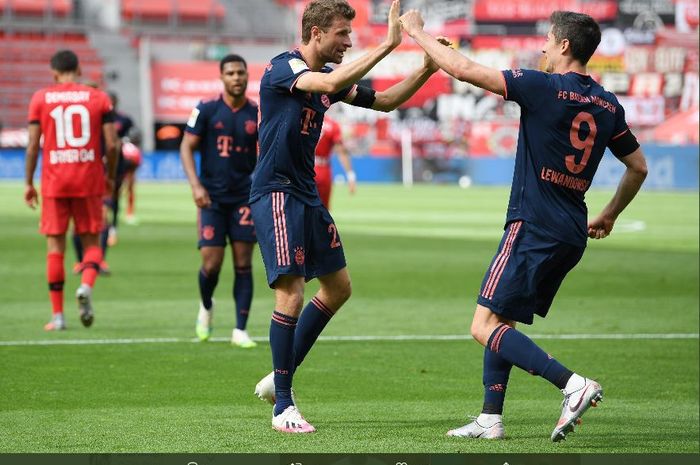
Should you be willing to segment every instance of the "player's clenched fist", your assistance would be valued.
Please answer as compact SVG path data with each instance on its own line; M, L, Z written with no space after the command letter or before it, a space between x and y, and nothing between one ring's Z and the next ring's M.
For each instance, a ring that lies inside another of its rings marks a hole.
M418 10L412 9L407 12L398 19L400 23L402 28L410 35L415 31L422 30L424 26L424 21L421 14Z

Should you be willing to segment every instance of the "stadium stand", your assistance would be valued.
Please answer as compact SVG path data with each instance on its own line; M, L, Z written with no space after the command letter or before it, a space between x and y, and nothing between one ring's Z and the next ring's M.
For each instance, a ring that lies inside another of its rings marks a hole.
M160 23L174 22L193 23L199 23L222 22L225 16L224 6L216 0L151 0L147 2L140 0L122 0L122 17L126 22L141 23L149 22Z
M84 34L74 33L59 35L44 35L40 33L18 33L8 34L0 33L0 107L3 113L3 122L6 127L26 127L26 114L31 95L38 89L52 83L48 64L51 57L57 50L68 48L76 52L80 58L83 76L91 81L102 82L103 64L95 49L89 44Z
M72 9L72 2L69 0L0 0L0 11L4 11L4 14L16 16L27 16L36 17L48 15L56 17L64 17L68 16Z

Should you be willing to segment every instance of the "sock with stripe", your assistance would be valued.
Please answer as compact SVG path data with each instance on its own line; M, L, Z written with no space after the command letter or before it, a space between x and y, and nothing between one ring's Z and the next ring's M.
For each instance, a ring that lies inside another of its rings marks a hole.
M252 267L235 267L235 276L233 288L233 293L236 309L236 328L240 330L245 330L253 295L253 288Z
M322 302L315 296L305 307L301 314L295 336L295 344L294 348L296 360L296 366L300 365L316 341L318 337L330 320L334 313Z
M52 312L54 315L63 313L63 308L64 300L63 293L65 277L64 260L64 254L62 253L52 252L47 254L47 276L50 300L52 305Z
M99 272L99 267L103 257L102 248L95 246L91 246L85 250L83 262L83 269L81 283L87 285L91 288L93 287Z
M545 352L524 334L505 324L500 324L493 332L489 338L487 348L512 364L532 374L542 376L560 389L564 389L573 372L569 370Z
M217 272L212 272L208 273L201 267L198 274L198 278L201 301L205 309L209 310L212 306L212 297L215 289L218 283L219 273Z
M286 408L294 404L291 397L291 391L295 362L294 348L295 334L298 319L284 314L275 310L272 316L269 337L272 355L276 402L274 408L274 415L278 415L283 412Z
M486 348L484 349L483 370L484 400L482 414L502 414L508 380L513 364L506 360L497 353Z

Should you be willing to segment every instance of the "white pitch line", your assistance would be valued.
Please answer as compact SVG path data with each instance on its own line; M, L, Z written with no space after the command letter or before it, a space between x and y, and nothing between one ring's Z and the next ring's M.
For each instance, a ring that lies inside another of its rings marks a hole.
M12 341L0 341L0 346L38 346L71 345L140 344L163 343L188 343L199 342L194 338L135 338L131 339L119 338L120 339L36 340ZM594 339L602 340L644 339L649 340L688 339L700 339L700 333L643 333L631 334L612 333L608 334L533 334L528 336L533 339L578 340ZM319 341L344 342L367 341L440 341L471 340L469 335L417 335L371 336L320 336ZM216 337L209 340L213 342L229 342L230 338ZM252 339L259 342L269 342L267 337L253 337Z

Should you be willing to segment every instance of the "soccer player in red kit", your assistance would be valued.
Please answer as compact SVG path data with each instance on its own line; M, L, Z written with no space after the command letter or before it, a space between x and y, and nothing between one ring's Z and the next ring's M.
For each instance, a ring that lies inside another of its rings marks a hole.
M64 260L68 223L72 217L75 230L80 237L84 250L81 284L76 292L82 325L89 327L94 319L91 301L92 291L102 259L99 237L102 227L102 198L112 190L116 168L117 142L112 104L108 96L100 90L77 83L80 72L78 57L71 50L62 50L53 55L50 62L56 84L38 91L32 97L29 108L28 121L29 140L26 152L26 183L24 197L28 206L34 209L40 202L33 183L42 133L44 137L41 176L41 192L43 199L39 232L47 236L47 275L53 314L51 321L44 326L47 331L66 329L63 312ZM103 137L108 170L106 179L102 150Z
M333 177L331 167L331 154L335 148L342 166L345 170L347 180L350 193L353 194L356 188L356 176L352 168L350 155L343 142L341 128L339 123L327 116L324 121L319 140L315 152L315 180L321 201L326 208L330 209L329 205L331 194Z

